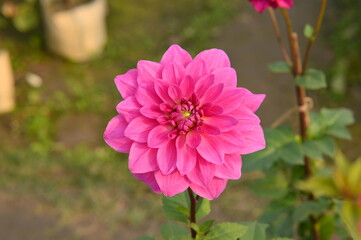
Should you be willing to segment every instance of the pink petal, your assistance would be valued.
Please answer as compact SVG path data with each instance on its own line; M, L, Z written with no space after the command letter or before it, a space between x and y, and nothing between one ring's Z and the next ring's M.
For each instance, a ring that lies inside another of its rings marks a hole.
M251 110L247 108L240 108L235 110L231 113L230 113L233 117L237 119L239 123L237 127L242 127L242 125L245 126L259 124L260 122L260 120L258 116Z
M186 144L186 136L178 136L177 141L176 139L177 155L177 161L176 165L178 170L182 176L188 173L195 167L196 161L197 153L195 149L190 147Z
M160 171L155 172L155 177L158 184L163 194L170 197L182 192L186 190L189 186L189 182L186 176L181 176L179 172L176 170L171 173L166 175L165 175Z
M200 60L202 60L206 63L208 70L211 71L218 68L226 67L230 67L230 61L227 55L223 50L217 49L208 49L210 50L205 50L201 52L195 57L194 61L202 59Z
M201 141L201 137L199 133L196 131L191 131L187 133L186 137L186 141L189 146L193 148L197 148L199 145Z
M265 94L254 94L252 93L248 90L244 88L237 88L239 89L243 92L243 96L240 98L241 104L241 105L251 109L252 112L258 111L257 110L263 101L266 96Z
M223 147L224 152L228 154L237 153L238 153L242 152L244 147L245 147L243 135L239 132L234 130L227 132L223 132L221 133L223 134L219 135L218 140Z
M167 63L171 62L175 62L179 63L185 67L187 65L192 61L192 58L188 52L183 49L179 46L174 44L175 45L170 46L168 50L166 51L161 60L161 64L164 65Z
M211 182L207 187L200 186L196 184L192 183L190 186L193 191L198 195L202 197L207 199L212 200L218 197L224 190L227 184L227 180L224 179L214 178Z
M218 164L223 164L224 160L224 153L222 148L217 141L217 138L209 135L205 135L201 134L201 141L198 147L197 148L198 153L207 161L211 163Z
M127 98L119 103L116 108L119 114L123 116L127 122L129 122L133 119L141 115L139 111L141 107L141 105L139 104L134 96L131 96Z
M139 116L131 121L124 131L124 135L129 138L135 141L140 143L144 143L147 142L149 131L158 125L158 124L155 120L147 118L143 116Z
M204 61L200 59L196 60L194 60L186 66L186 75L188 75L196 82L202 77L208 73L209 72L206 65Z
M222 107L224 111L224 113L227 113L232 111L236 109L240 106L241 102L240 101L242 95L242 91L239 91L241 90L237 88L231 89L233 88L224 88L221 96L218 97L213 103L213 104L218 105Z
M207 124L204 124L202 127L202 132L210 135L219 135L221 133L220 129L216 126L211 125Z
M279 7L284 8L288 8L288 9L292 8L293 2L293 0L276 0L277 3Z
M201 104L207 102L212 102L220 96L223 90L224 84L222 83L218 83L220 84L216 84L207 89L203 96L202 96L200 100Z
M162 72L162 79L167 82L177 84L179 84L181 80L182 80L184 76L185 70L183 66L176 62L172 62L166 65L165 66Z
M193 94L194 90L194 83L193 79L189 76L186 77L182 79L184 80L181 81L180 88L182 92L182 95L186 98L188 98Z
M212 164L205 160L199 155L197 157L197 162L194 168L187 174L188 178L191 182L204 187L208 186L214 177L215 173L216 165Z
M137 69L131 69L126 73L122 75L118 75L114 80L118 90L123 98L124 99L135 94L136 89L138 85L137 83L137 79L138 73Z
M159 125L157 126L151 130L148 136L148 146L152 148L158 148L167 143L168 143L169 139L168 134L174 129L172 128L167 126L161 125Z
M223 68L220 68L216 69L211 73L214 75L215 79L215 83L223 83L224 85L224 87L233 87L233 88L237 86L237 76L236 72L233 68L227 67Z
M128 161L129 168L132 173L144 173L159 170L156 159L157 154L157 150L148 147L147 144L134 142L131 147L129 155L129 163Z
M159 63L145 60L141 60L137 62L138 75L137 80L139 84L147 82L152 82L156 79L160 78L161 76L161 64Z
M178 86L174 85L170 85L172 86L169 86L168 90L168 94L172 100L176 103L180 103L181 99L183 96L181 90Z
M155 88L156 92L160 99L162 99L162 102L169 103L173 102L173 101L170 97L168 93L169 83L161 80L157 80L155 83Z
M158 105L162 103L162 101L158 96L155 90L154 83L145 83L143 84L137 88L135 95L138 102L143 106L149 105L153 104Z
M244 140L243 144L242 151L240 151L240 154L247 154L255 152L261 150L265 148L266 144L262 127L259 125L255 125L253 129L251 129L247 132L244 132L244 137L243 135Z
M195 87L195 92L197 97L200 98L201 98L208 89L213 85L214 81L214 75L210 74L209 74L202 77L196 82Z
M177 157L177 152L175 144L175 140L170 140L165 144L159 147L157 158L158 165L162 174L167 175L171 173L176 167Z
M141 173L139 174L133 173L134 177L142 181L148 185L155 193L161 193L161 189L160 189L158 184L154 175L155 175L154 172L149 172L147 173Z
M254 7L257 11L261 13L262 12L268 7L272 4L271 3L270 0L250 0L252 3Z
M158 105L153 105L155 104L151 105L144 106L140 109L140 113L144 116L148 118L156 119L163 113L160 110Z
M217 115L213 116L209 116L204 118L204 123L212 126L216 126L222 131L226 131L231 130L234 126L238 124L238 120L235 118L228 115Z
M221 106L217 105L212 105L211 103L207 103L202 106L202 110L204 111L204 116L210 116L219 115L223 113L223 108Z
M224 164L216 166L215 175L217 177L224 179L239 179L241 176L242 159L241 159L240 155L236 154L226 154L225 156L225 160Z
M125 120L123 116L119 115L110 120L108 124L104 133L104 139L108 145L114 149L115 150L121 152L128 153L133 142L133 141L128 138L124 135L124 131L126 128L128 124Z

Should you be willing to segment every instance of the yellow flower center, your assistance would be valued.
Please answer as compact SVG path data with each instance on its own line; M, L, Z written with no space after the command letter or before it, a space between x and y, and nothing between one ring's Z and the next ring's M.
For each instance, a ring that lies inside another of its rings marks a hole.
M189 111L183 111L182 115L184 116L182 117L188 118L191 114L191 112Z

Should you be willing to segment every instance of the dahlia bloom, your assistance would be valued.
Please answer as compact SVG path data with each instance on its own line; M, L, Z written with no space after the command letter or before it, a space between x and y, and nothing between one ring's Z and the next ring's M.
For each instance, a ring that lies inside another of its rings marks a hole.
M137 63L137 68L115 78L115 83L123 99L116 108L119 114L109 122L104 134L104 138L108 145L120 152L129 153L129 169L136 178L146 183L155 193L162 193L167 196L172 196L184 191L189 187L197 194L208 199L214 199L224 190L228 179L240 179L242 162L240 154L248 154L265 148L265 141L259 118L254 114L266 95L260 94L256 95L243 88L237 88L237 79L235 70L231 68L229 58L222 50L216 49L205 50L197 55L193 60L189 53L177 45L172 45L164 54L160 63L142 60Z
M292 8L293 2L293 0L249 0L253 5L255 9L259 12L263 12L267 7L271 7L275 8L279 7L284 8L288 8L288 9Z

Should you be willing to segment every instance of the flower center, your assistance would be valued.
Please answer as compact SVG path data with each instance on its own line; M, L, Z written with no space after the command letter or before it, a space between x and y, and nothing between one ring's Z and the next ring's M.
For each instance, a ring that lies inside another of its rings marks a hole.
M174 106L173 107L169 114L168 122L170 122L178 134L183 135L192 130L193 129L199 131L203 123L202 116L203 118L203 110L198 107L198 101L193 96L192 101L189 99L182 99L180 103Z

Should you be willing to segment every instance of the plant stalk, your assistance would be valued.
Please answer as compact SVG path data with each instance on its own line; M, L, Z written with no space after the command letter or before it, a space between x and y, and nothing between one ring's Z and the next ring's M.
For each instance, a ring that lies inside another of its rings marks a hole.
M189 217L190 222L195 224L196 222L196 204L197 200L195 198L191 189L189 188L188 187L188 192L190 200L190 219ZM190 228L191 236L194 240L196 238L196 234L197 234L195 230L191 227Z

